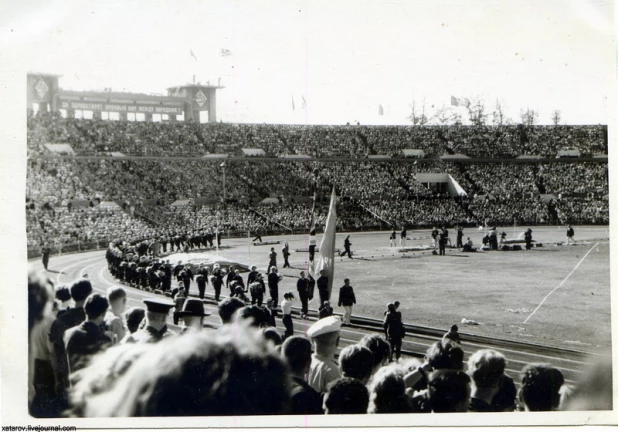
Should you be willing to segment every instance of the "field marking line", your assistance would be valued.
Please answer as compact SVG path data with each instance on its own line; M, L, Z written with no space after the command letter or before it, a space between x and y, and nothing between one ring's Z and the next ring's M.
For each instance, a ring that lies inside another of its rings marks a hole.
M524 325L531 318L547 299L547 298L562 286L570 277L577 269L590 253L595 248L598 246L599 242L598 242L593 246L592 246L588 252L582 258L573 269L561 283L549 293L545 297L541 302L535 309L526 319L523 323Z
M58 274L57 273L56 284L59 285L60 283L60 279L62 275L66 276L65 271L66 270L70 268L78 266L83 264L86 262L92 261L94 259L98 260L101 258L97 257L96 258L92 258L76 262L74 262L62 268Z

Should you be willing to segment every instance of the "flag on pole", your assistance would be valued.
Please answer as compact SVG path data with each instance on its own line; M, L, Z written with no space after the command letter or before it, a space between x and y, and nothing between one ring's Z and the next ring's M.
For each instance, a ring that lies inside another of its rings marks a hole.
M195 61L199 61L198 60L196 56L192 50L191 48L190 50L190 55Z
M307 106L306 101L304 95L302 95L302 107L303 109L306 108L306 104Z
M467 98L461 98L460 101L460 105L466 107L466 108L470 106L470 100Z
M316 194L314 193L313 201L313 205L311 213L309 237L309 266L308 271L310 276L317 280L315 269L315 259L316 237L316 227L315 214Z
M233 55L233 54L230 50L222 48L221 47L220 53L221 57L228 57Z
M336 221L337 217L336 212L336 197L334 185L333 187L328 214L326 221L325 231L320 244L320 257L316 266L316 273L319 273L323 269L328 277L328 281L329 299L331 294L334 275L335 242L336 232Z
M460 104L460 103L459 99L453 96L451 96L451 105L454 106L459 106Z
M384 110L382 105L381 104L379 105L378 114L381 116L385 115L384 114Z
M295 104L293 94L292 97L292 110L295 111Z

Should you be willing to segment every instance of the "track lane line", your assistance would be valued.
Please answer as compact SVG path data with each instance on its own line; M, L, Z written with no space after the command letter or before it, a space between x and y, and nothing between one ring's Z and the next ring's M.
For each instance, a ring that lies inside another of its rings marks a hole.
M573 269L561 283L549 293L545 297L541 302L535 309L526 319L522 324L526 324L529 319L534 315L551 294L552 294L562 286L570 277L577 269L590 253L593 249L599 245L598 241L594 246L592 246L588 252L582 258Z

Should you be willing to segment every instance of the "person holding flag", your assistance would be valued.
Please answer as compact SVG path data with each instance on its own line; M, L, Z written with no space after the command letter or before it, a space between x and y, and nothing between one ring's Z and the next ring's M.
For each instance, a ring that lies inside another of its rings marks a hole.
M334 265L335 251L336 229L336 221L337 217L336 210L336 194L333 186L328 215L326 221L324 234L319 247L320 252L320 256L315 267L315 270L325 277L327 282L327 298L330 299L332 291L332 282L334 278ZM322 287L322 292L324 292L324 287ZM318 289L320 290L320 285L318 285Z

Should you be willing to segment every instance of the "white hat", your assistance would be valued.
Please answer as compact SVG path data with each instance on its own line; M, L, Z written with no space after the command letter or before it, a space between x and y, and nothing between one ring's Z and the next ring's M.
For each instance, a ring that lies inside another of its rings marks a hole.
M335 316L331 316L319 320L315 323L307 330L307 334L310 338L319 336L321 335L338 331L341 329L342 323L339 317Z

